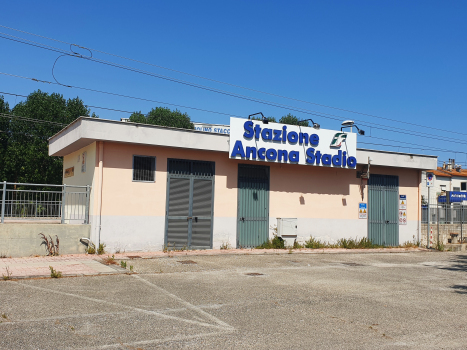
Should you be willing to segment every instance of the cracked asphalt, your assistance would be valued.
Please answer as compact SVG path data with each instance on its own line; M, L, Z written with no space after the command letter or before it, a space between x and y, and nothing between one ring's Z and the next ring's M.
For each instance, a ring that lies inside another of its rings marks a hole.
M126 260L136 273L104 276L0 281L0 349L235 349L291 349L466 349L467 254L446 252L408 252L403 253L246 255L200 256L181 256Z

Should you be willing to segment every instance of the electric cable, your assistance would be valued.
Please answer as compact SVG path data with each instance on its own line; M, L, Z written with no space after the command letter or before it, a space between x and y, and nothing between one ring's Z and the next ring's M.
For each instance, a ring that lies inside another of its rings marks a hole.
M322 107L360 115L404 124L423 128L432 129L444 132L453 133L464 135L462 133L439 128L427 127L429 126L403 121L399 120L356 111L308 101L277 94L271 93L264 91L230 83L214 79L209 78L194 74L166 67L119 55L95 49L89 48L79 45L71 43L25 31L1 25L0 27L34 36L64 44L76 46L82 49L88 50L92 55L92 51L98 52L107 55L151 66L186 75L193 77L210 81L254 92L265 94L276 97L292 100L298 102L316 105Z
M32 44L23 42L19 40L4 37L0 36L2 38L15 41L25 44L54 51L63 54L55 60L54 67L59 58L66 56L81 58L114 67L162 79L213 92L254 102L260 103L278 108L282 108L298 112L335 120L341 121L342 117L340 116L314 111L288 105L280 104L265 100L253 98L247 96L231 93L227 91L212 88L197 84L192 83L169 77L160 75L154 73L141 70L132 67L116 64L116 63L75 54L71 54L60 49L49 46L47 47L42 47L41 44L26 39L22 39L32 42ZM372 126L373 128L391 132L396 132L408 135L419 137L429 136L433 137L433 134L418 132L420 135L400 130L389 129L377 126ZM371 125L381 125L374 123L359 120L359 124L371 127ZM55 77L52 70L52 74L57 84L68 87L73 87L73 86L60 83ZM461 143L467 144L464 140L451 138L452 142L457 141ZM441 141L448 141L444 138L435 137L434 138ZM11 35L0 32L0 34Z

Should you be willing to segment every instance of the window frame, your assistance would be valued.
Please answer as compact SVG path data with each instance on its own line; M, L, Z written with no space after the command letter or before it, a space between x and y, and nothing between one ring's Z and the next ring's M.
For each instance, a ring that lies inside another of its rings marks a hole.
M140 155L134 154L132 157L132 182L151 183L155 183L156 181L156 172L157 162L157 158L156 156ZM135 157L148 158L152 158L154 161L154 180L136 180L134 179L135 169Z
M467 182L461 182L461 187L460 185L461 191L467 191ZM464 187L464 189L461 188Z

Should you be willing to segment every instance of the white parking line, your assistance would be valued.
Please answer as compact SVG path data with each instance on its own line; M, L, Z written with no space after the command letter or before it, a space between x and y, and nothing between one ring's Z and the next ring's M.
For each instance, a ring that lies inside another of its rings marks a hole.
M201 333L193 335L187 335L183 336L181 335L177 335L170 337L159 339L148 340L132 342L128 343L118 343L99 346L93 347L77 348L73 348L73 350L97 350L114 348L123 347L130 347L146 345L158 343L172 342L193 339L201 338L211 336L216 336L224 334L230 333L230 331L221 331L219 332Z
M51 293L59 294L81 299L98 303L103 304L111 305L140 312L149 315L158 316L162 318L174 320L206 327L215 328L221 330L232 329L228 324L227 327L223 325L216 321L217 324L213 324L192 320L182 318L165 314L159 312L147 310L135 307L112 302L106 301L105 300L88 297L70 293L58 291L51 289L40 287L12 281L12 282L22 286L46 292Z
M201 309L201 308L194 305L169 292L162 288L152 283L137 275L130 275L143 282L162 293L168 296L173 298L188 308L206 317L220 326L223 326L227 330L234 330L234 328L228 324L220 320L214 316Z

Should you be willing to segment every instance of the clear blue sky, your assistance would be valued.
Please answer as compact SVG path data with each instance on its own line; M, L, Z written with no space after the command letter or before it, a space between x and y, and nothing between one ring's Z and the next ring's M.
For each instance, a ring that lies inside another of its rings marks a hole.
M447 132L408 125L265 95L115 58L94 52L94 56L191 82L288 105L334 115L340 120L355 119L368 135L358 137L359 147L439 155L441 161L456 157L458 164L467 162L467 151L467 20L467 1L246 1L76 1L12 1L3 3L0 24L53 38L230 83L312 102L451 131ZM247 117L251 113L260 112L278 118L289 112L303 119L311 117L325 129L339 129L338 121L226 96L66 56L58 61L55 73L58 80L64 83ZM79 96L86 104L130 111L148 112L152 107L170 105L140 101L34 82L0 75L0 91L26 95L36 89L61 93L67 98ZM52 80L51 69L58 54L0 38L0 71L45 80ZM229 116L180 108L196 122L229 124ZM66 45L1 28L2 32L66 49ZM93 109L101 118L118 119L129 114ZM448 153L413 148L410 144L452 150ZM12 106L22 98L4 95ZM397 131L431 134L420 137L404 134ZM384 125L385 130L370 128L368 123ZM398 146L392 147L366 144L362 142Z

